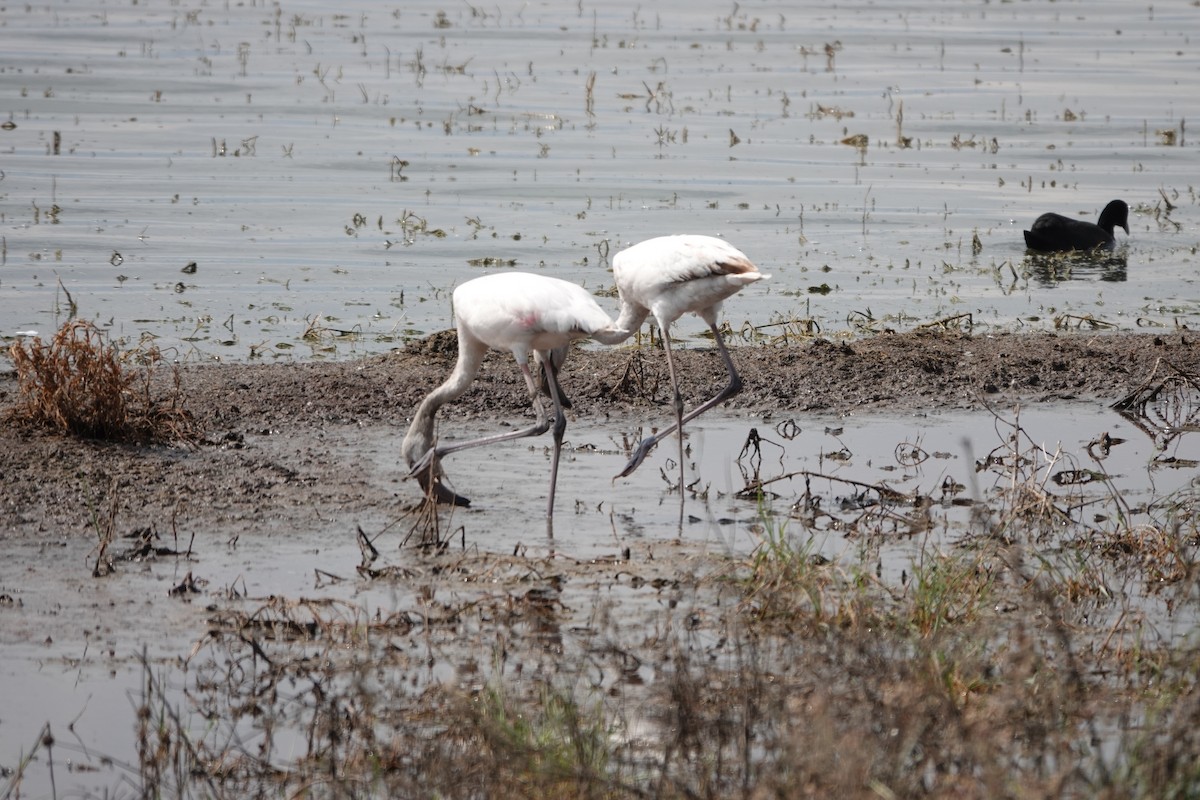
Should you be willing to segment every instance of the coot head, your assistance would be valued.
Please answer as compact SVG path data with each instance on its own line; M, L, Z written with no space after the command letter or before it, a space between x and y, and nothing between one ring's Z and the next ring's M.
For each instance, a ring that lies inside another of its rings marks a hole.
M1107 204L1099 217L1098 226L1112 236L1115 226L1120 226L1128 236L1130 232L1128 221L1129 208L1125 201L1118 199Z

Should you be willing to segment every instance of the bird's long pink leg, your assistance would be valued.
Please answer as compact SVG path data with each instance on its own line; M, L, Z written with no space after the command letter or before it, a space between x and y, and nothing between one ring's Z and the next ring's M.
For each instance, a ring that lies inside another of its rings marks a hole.
M553 515L557 478L562 442L565 432L567 422L564 410L563 394L557 380L557 369L549 359L543 363L543 370L546 377L550 394L555 406L555 420L553 428L553 434L554 446L552 456L551 474L547 505L547 520L552 519Z
M725 388L715 396L685 415L681 415L682 404L675 379L675 374L670 353L669 340L664 336L664 343L676 399L677 423L651 437L643 439L634 452L624 468L616 477L625 477L635 471L652 449L663 439L682 427L682 425L740 392L743 387L743 382L735 367L716 324L710 326L714 334L716 343L723 359L729 375L729 381ZM682 465L682 437L680 437L681 461Z
M682 500L684 492L685 478L684 443L682 431L683 419L683 400L680 392L671 349L669 331L664 327L662 331L664 348L668 364L668 368L673 390L673 403L676 416L676 423L674 427L678 432L679 476L680 474L679 489L681 500L681 521L682 519Z

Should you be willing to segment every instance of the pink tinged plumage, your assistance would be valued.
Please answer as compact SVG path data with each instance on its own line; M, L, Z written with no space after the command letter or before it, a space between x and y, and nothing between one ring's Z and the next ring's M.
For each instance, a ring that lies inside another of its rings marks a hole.
M618 329L585 289L566 281L529 273L510 272L483 276L460 285L452 295L458 335L458 360L448 379L421 400L401 446L404 459L425 490L441 502L465 505L470 502L443 485L440 458L460 450L540 434L551 428L541 401L541 392L528 364L530 352L534 354L535 364L544 370L555 411L553 449L547 516L552 517L561 444L566 425L564 400L555 378L572 341L589 337L608 344L621 341L630 334ZM443 446L435 446L435 416L439 408L463 395L473 381L488 348L511 352L522 372L536 416L536 423L528 428Z
M683 454L682 427L684 423L733 396L741 389L742 383L717 326L717 317L723 302L746 286L767 278L744 253L723 240L708 236L687 234L658 237L643 241L620 252L613 258L613 272L623 307L614 326L621 331L636 332L648 315L653 315L661 331L673 389L676 423L641 442L618 477L630 475L658 442L676 430L680 431L680 489L683 484ZM718 394L685 415L670 346L670 325L688 311L697 314L710 328L729 375L729 383Z

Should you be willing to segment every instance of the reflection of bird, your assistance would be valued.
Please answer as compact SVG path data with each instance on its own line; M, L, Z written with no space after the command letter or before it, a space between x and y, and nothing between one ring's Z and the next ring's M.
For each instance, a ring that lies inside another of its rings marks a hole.
M672 384L676 420L674 425L641 442L618 477L630 475L659 441L678 429L680 433L681 494L683 461L682 424L740 392L742 383L724 343L716 322L721 303L747 285L767 277L740 251L721 239L700 235L672 235L643 241L620 252L613 258L613 273L622 304L620 315L615 325L622 332L635 332L650 313L660 328ZM670 344L669 326L689 310L702 318L711 329L729 375L729 384L714 397L684 415Z
M566 356L570 341L590 337L605 343L616 343L630 336L632 331L619 331L589 293L579 285L536 274L511 272L488 275L465 282L452 293L458 336L458 360L449 378L426 396L418 406L402 444L402 455L424 489L441 502L466 505L470 502L442 484L439 460L444 456L462 449L541 434L551 427L540 399L540 390L528 366L529 351L544 371L548 392L555 406L554 444L547 516L552 517L561 443L566 424L564 399L555 376ZM461 396L475 378L488 348L511 351L525 379L538 420L532 427L443 446L434 447L434 417L439 408Z
M1024 231L1025 240L1028 248L1041 251L1089 250L1098 247L1112 248L1115 244L1114 228L1118 226L1129 232L1127 204L1121 200L1113 200L1105 207L1096 223L1071 218L1052 212L1044 213L1036 219L1030 230Z

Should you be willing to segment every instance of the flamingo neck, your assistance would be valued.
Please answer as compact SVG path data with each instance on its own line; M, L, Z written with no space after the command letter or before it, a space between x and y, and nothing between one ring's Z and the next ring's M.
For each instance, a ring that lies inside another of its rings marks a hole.
M411 466L424 456L434 444L434 421L437 411L444 405L458 398L467 390L478 371L486 348L477 343L465 340L460 331L458 360L450 376L422 400L415 412L402 444L402 454L407 464Z
M623 300L618 318L610 327L592 332L589 337L602 344L613 345L621 343L636 333L648 315L648 310L639 306Z

